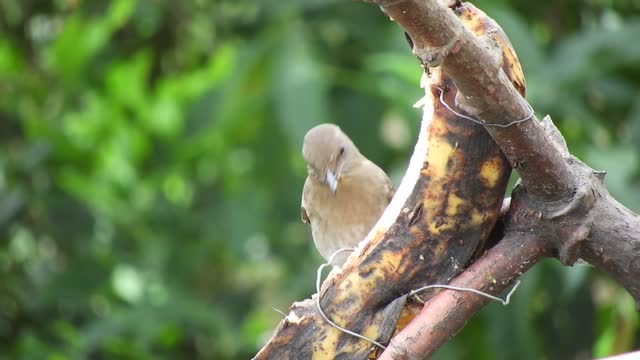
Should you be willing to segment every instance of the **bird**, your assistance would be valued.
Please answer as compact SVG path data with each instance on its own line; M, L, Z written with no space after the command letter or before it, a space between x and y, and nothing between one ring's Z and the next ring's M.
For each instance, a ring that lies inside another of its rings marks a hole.
M387 175L382 169L362 155L350 138L335 124L326 123L315 126L306 133L303 141L302 154L307 166L307 175L302 192L301 209L302 222L309 224L315 246L324 259L339 269L344 263L350 254L343 251L332 257L338 250L345 248L354 248L368 233L379 219L394 195L394 187Z

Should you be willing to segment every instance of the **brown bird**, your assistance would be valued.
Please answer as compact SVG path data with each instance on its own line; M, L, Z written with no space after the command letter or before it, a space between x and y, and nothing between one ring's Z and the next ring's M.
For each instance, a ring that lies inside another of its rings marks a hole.
M351 140L338 126L331 124L321 124L308 131L304 138L302 153L307 165L308 175L305 182L302 196L301 213L302 221L310 224L315 245L322 256L328 261L337 250L344 248L353 248L365 237L381 216L394 194L393 185L383 170L363 156ZM340 267L349 256L349 252L343 252L333 257L332 265Z

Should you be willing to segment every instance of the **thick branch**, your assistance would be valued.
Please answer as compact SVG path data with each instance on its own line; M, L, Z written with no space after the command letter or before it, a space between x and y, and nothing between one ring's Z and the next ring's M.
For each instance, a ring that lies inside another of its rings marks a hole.
M392 340L390 344L379 360L425 359L432 355L438 348L460 331L466 322L483 306L490 300L486 298L469 292L462 292L450 290L444 290L426 303L419 315L397 335ZM490 294L499 294L511 284L513 280L525 272L544 257L548 255L543 245L533 234L520 234L513 232L508 234L495 246L451 282L450 285L477 289Z
M594 225L589 235L585 240L580 249L580 258L592 264L597 268L608 273L628 290L636 301L637 308L640 312L640 217L626 208L610 196L606 190L603 182L599 187L595 189L596 202L593 212Z
M388 15L402 26L412 39L414 52L426 66L441 66L443 71L453 79L459 91L458 102L468 113L488 123L507 124L515 120L526 118L530 113L531 107L512 85L501 69L502 57L499 47L489 36L477 37L466 28L454 13L457 7L468 6L464 4L456 4L453 10L447 7L439 0L381 0L376 1ZM574 180L568 168L559 153L548 150L549 139L545 135L534 115L532 120L505 128L487 127L487 129L520 175L529 192L544 199L553 201L570 198L575 187Z
M564 140L550 120L541 123L535 119L504 128L489 126L485 127L517 170L522 180L522 208L529 208L531 214L546 220L540 228L531 228L531 219L524 217L514 222L514 227L528 228L547 239L547 245L562 262L570 266L579 256L611 275L627 289L640 305L640 232L640 219L609 196L602 180L602 176L568 154ZM455 13L468 10L472 5L455 1L450 9L438 0L377 0L385 13L402 25L412 39L414 52L426 66L439 66L455 83L458 89L457 104L471 114L489 123L507 123L525 117L529 105L516 91L500 66L504 60L495 49L495 39L488 34L476 36L466 29ZM563 237L567 232L571 233L570 238Z
M538 204L533 203L531 197L521 186L515 190L510 210L506 216L507 234L491 249L450 283L455 286L478 289L491 294L500 293L518 276L526 271L544 257L552 255L569 259L581 257L615 277L637 299L640 295L637 273L640 262L638 255L640 247L640 218L614 200L607 192L602 181L602 173L595 172L574 158L570 162L575 173L582 172L581 179L592 179L592 188L577 195L571 207L561 214L543 213L534 209ZM426 303L419 315L397 335L393 338L389 346L379 359L426 359L461 329L488 300L475 294L447 290L441 292ZM597 219L589 234L589 225L592 218ZM561 249L555 246L562 241Z

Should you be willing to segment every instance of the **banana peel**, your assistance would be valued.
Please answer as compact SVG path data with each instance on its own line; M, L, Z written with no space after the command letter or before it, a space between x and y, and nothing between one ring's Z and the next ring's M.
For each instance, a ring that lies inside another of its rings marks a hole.
M335 272L324 282L321 292L312 298L292 305L286 318L282 320L269 341L254 359L375 359L382 348L329 325L319 314L316 306L317 296L324 312L337 325L386 345L422 308L422 304L405 296L412 290L428 284L444 284L464 270L482 249L497 220L511 170L509 163L483 126L453 114L443 102L460 114L465 112L456 107L457 90L453 81L438 68L427 69L421 85L427 94L418 104L423 108L421 131L407 172L393 200L377 224L339 272ZM456 3L452 9L468 29L478 36L488 37L502 48L502 69L523 96L525 91L524 76L516 54L506 35L496 22L469 3ZM424 301L434 293L420 295Z

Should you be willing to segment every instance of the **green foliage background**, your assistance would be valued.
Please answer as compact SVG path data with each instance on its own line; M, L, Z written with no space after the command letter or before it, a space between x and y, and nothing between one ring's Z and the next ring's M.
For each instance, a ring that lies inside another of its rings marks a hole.
M270 335L281 316L271 308L286 310L291 302L310 296L319 259L312 245L308 229L299 220L299 199L305 172L300 153L302 135L319 122L336 122L350 134L363 153L389 171L397 185L403 174L419 124L420 113L410 105L421 96L419 66L406 45L402 31L373 5L350 1L310 0L206 0L22 1L0 0L0 331L0 359L249 359ZM595 168L607 170L610 191L627 206L640 211L640 3L636 0L602 0L545 2L486 0L476 3L502 24L518 52L527 76L528 98L540 115L552 114L575 154ZM436 356L440 359L582 359L625 351L640 346L638 319L631 298L611 280L587 267L565 268L549 260L528 273L509 307L490 305Z

